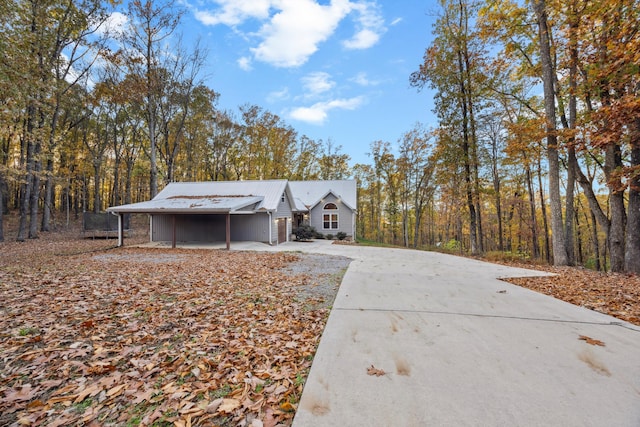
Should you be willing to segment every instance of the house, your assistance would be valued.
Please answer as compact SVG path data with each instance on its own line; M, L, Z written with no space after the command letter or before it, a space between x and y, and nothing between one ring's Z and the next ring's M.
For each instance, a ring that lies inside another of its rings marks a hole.
M245 181L183 182L170 183L150 201L112 207L106 209L119 217L119 237L118 244L122 246L123 214L146 213L150 218L150 240L156 242L170 242L174 248L177 242L206 242L225 241L229 250L231 241L257 241L272 245L289 241L293 228L307 222L323 234L336 234L341 231L355 239L355 219L357 204L355 180L325 181L256 180Z
M343 232L355 240L355 225L357 209L357 192L355 180L328 180L324 181L288 181L295 200L295 206L293 218L294 228L304 223L308 224L324 235L335 234Z

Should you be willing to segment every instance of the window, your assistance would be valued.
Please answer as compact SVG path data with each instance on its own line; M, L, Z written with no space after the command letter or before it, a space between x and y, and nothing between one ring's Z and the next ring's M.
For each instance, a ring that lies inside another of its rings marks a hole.
M323 215L323 229L330 230L334 230L338 229L338 213L324 212ZM324 207L324 211L337 211L338 209L337 205L333 203L327 203Z
M284 203L285 203L285 197L284 193L281 197L281 202Z

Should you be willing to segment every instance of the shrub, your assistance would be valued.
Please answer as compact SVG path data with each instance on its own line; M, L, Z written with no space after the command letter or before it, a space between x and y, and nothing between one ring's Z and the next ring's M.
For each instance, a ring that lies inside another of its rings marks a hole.
M296 240L309 240L317 237L317 233L314 227L308 225L304 225L297 228L296 228L292 231L295 236L296 236Z
M346 239L347 235L346 233L341 231L342 232L338 232L337 235L338 240L342 240Z
M333 234L326 234L326 239L331 240L333 240L334 237Z
M448 241L444 246L445 249L451 251L456 250L458 250L462 247L461 246L460 242L454 239L452 239Z

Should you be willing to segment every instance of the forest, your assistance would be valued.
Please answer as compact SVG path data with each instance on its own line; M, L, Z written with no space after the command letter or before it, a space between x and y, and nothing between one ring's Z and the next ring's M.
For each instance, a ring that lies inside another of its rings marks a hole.
M181 16L172 0L127 2L128 25L116 32L106 25L116 3L98 0L19 0L0 4L0 199L0 212L18 217L17 235L6 235L0 214L0 239L26 240L67 225L84 211L101 211L110 206L148 200L170 181L274 179L356 179L358 183L358 235L365 240L424 249L438 249L476 256L494 253L558 265L581 265L598 270L640 273L640 5L637 0L485 0L439 0L435 27L423 29L434 36L407 82L417 90L432 88L438 124L433 129L417 123L394 141L371 140L368 164L352 164L343 147L328 140L315 140L300 133L279 116L258 105L243 104L234 112L217 107L221 89L208 87L202 74L208 51L199 45L185 47L179 36Z

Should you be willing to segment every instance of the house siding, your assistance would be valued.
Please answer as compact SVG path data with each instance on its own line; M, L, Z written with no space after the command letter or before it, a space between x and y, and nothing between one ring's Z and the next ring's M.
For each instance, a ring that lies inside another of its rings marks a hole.
M292 220L293 216L292 211L292 204L288 196L285 191L284 196L284 203L282 200L282 195L278 204L277 210L274 214L272 232L272 241L277 243L278 239L278 228L277 218L286 218L286 231L287 241L290 240L290 235L292 231Z
M176 215L176 240L180 242L190 241L197 242L226 241L226 214L212 215L201 215ZM231 215L231 241L250 241L269 242L268 229L269 216L265 213L242 215ZM152 226L152 241L172 241L173 224L172 215L153 215Z
M309 222L311 226L324 235L331 234L335 236L338 232L344 232L349 236L353 236L353 218L352 211L335 197L333 194L330 194L309 211ZM338 229L323 229L323 222L324 206L328 203L335 203L338 208L337 211L331 211L331 213L338 213Z

